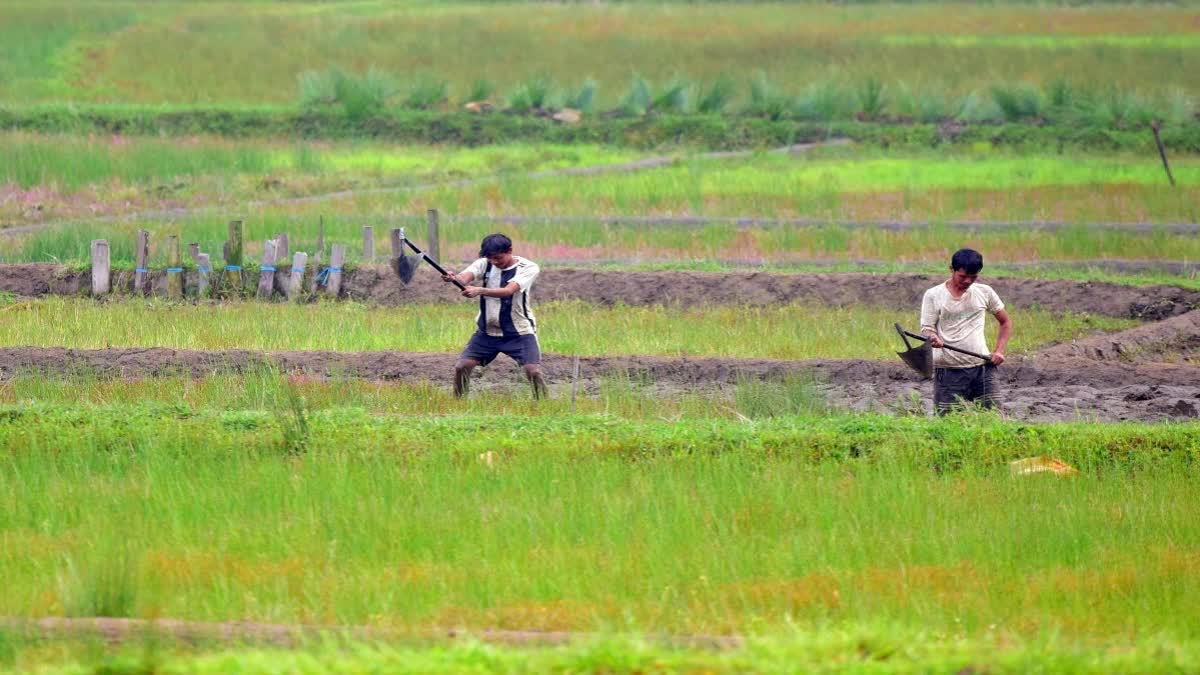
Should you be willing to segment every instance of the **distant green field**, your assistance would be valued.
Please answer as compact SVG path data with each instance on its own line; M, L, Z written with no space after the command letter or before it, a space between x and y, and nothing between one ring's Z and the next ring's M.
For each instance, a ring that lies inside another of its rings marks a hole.
M539 77L565 91L594 78L600 102L613 106L626 93L635 72L661 87L677 77L711 84L724 74L742 84L756 72L796 94L822 95L814 83L839 82L858 93L871 81L885 83L894 104L914 94L924 99L986 92L992 83L1045 83L1060 79L1088 88L1116 87L1166 99L1200 88L1200 71L1186 66L1200 55L1200 32L1190 8L1171 5L1098 5L1078 7L1008 4L943 3L887 5L667 3L575 4L338 2L253 3L17 2L0 7L0 102L47 101L252 104L294 102L301 73L338 66L360 73L373 65L399 79L402 93L420 81L445 80L452 100L464 101L478 80L488 80L501 98Z
M315 143L194 138L180 143L156 139L8 134L11 152L0 156L0 224L33 225L47 219L59 224L6 237L0 261L82 261L93 238L108 238L115 261L132 261L136 229L150 229L154 243L172 233L219 253L229 219L245 219L248 254L260 255L261 241L287 230L295 250L313 252L318 222L323 222L328 240L350 244L351 258L357 261L362 225L374 225L381 257L386 229L406 225L423 234L425 210L436 207L442 215L442 249L450 261L472 256L480 237L498 228L511 234L530 257L565 262L806 264L869 261L909 264L942 259L961 245L971 245L1006 263L1115 259L1194 261L1200 259L1200 244L1194 233L1152 229L1155 224L1200 222L1200 160L1185 155L1172 160L1179 187L1170 188L1155 157L1124 154L996 151L988 146L928 150L833 147L792 155L761 153L739 158L706 159L687 150L663 151L672 163L638 171L614 171L593 175L546 175L547 171L592 167L603 170L647 155L600 145L544 146L520 145L453 148L363 142ZM604 218L648 216L726 218L811 219L811 226L767 225L607 224ZM979 227L969 231L944 224L962 222L1052 222L1066 225L1057 229ZM837 225L842 221L929 223L903 230ZM193 207L159 218L125 220L121 213ZM1090 227L1096 223L1149 223L1150 231ZM520 225L488 222L509 215L524 216ZM111 214L112 222L71 222ZM157 265L166 253L155 245L151 257Z
M179 180L218 179L236 190L238 178L247 177L255 184L270 178L340 176L346 188L355 186L357 182L390 180L395 186L418 181L429 182L625 162L642 155L632 150L594 145L537 145L511 144L473 148L448 148L363 141L334 143L279 140L236 140L206 137L163 139L109 135L74 136L9 133L0 135L5 151L0 158L0 185L8 184L25 189L43 186L66 194L89 186L154 189Z

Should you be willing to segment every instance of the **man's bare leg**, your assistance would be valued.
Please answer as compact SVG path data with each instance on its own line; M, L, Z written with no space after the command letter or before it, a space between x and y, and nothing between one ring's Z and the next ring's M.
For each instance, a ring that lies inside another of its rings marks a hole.
M524 371L533 388L533 398L537 400L548 397L548 390L545 381L540 372L540 364L530 364L524 366Z
M469 388L469 380L472 370L481 363L474 359L464 358L460 358L455 365L454 388L454 394L456 398L463 398L467 395Z

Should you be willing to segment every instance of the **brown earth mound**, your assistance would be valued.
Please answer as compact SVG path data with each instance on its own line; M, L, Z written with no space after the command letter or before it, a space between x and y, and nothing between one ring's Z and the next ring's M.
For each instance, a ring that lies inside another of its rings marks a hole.
M1045 359L1055 359L1076 357L1101 361L1144 362L1178 361L1182 362L1193 361L1200 356L1200 311L1193 311L1164 320L1147 324L1115 334L1090 337L1042 350L1040 355ZM1200 371L1200 362L1196 367Z
M547 268L535 290L539 301L578 299L607 304L735 304L761 306L803 301L839 306L860 304L917 309L924 291L939 282L943 277L919 274L878 274L856 273L809 274L668 272L628 272L567 268ZM1000 277L986 279L1012 308L1039 306L1058 311L1088 312L1101 315L1156 320L1185 313L1200 306L1200 292L1166 285L1133 287L1109 283ZM422 265L411 284L404 285L387 266L361 267L348 272L343 281L344 297L386 305L460 301L455 289L443 283L429 267ZM0 291L31 297L53 294L75 295L86 292L90 285L90 274L47 264L0 265ZM114 288L127 292L132 288L132 273L114 273ZM157 294L165 291L165 273L152 273L152 283ZM247 277L247 287L258 280ZM196 282L189 274L188 284Z

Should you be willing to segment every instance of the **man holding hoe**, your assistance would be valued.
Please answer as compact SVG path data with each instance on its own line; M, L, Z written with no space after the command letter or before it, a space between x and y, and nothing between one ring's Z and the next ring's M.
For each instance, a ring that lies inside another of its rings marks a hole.
M460 293L467 298L480 298L480 309L476 321L476 330L455 365L454 393L459 399L467 395L471 371L477 366L489 364L500 353L508 355L521 365L532 386L535 400L547 395L546 385L540 371L540 348L536 334L536 321L533 313L530 292L540 272L539 266L532 261L512 254L512 240L502 234L490 234L482 240L478 259L460 273L447 272L441 279L451 284L456 280L467 287ZM476 278L481 280L480 286L470 285Z
M983 266L983 256L975 250L963 248L953 254L950 267L951 277L945 282L926 291L923 298L920 323L922 334L928 337L934 350L934 400L936 414L945 416L956 404L974 402L986 408L998 407L998 390L995 381L995 368L1005 361L1005 350L1012 331L1012 322L996 292L989 286L975 282ZM990 352L990 360L982 364L978 358L940 348L947 345L982 354L989 354L985 337L985 312L993 315L999 323L999 332L995 351Z

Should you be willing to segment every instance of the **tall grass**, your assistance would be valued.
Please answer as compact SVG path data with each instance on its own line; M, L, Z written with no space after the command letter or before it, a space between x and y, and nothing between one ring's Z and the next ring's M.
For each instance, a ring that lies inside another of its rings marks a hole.
M1069 640L1095 641L1151 632L1196 639L1187 609L1200 600L1193 550L1200 542L1191 477L1197 426L1009 425L987 417L932 421L870 417L790 418L752 422L627 422L608 417L382 417L345 409L312 416L312 443L302 456L280 454L270 413L159 410L144 405L95 408L37 405L5 410L0 419L0 502L18 505L0 520L0 571L10 585L0 604L4 615L51 616L65 611L59 579L66 562L93 542L125 542L136 574L132 615L427 628L446 626L684 633L732 633L892 624L919 627L935 636L1034 638L1051 632ZM1083 472L1076 480L1008 477L1008 460L1038 454L1060 456Z
M74 191L89 185L118 180L131 183L160 181L166 183L181 177L196 177L217 174L265 174L288 163L287 151L278 144L251 144L212 140L184 145L174 142L152 139L127 140L118 136L82 138L40 136L10 133L5 140L5 151L0 159L0 181L26 188L52 186L62 190Z
M316 378L303 375L285 375L268 367L241 374L213 374L203 378L160 376L152 380L103 377L85 371L61 375L36 372L17 373L0 384L0 404L157 405L168 412L198 409L269 412L280 430L276 443L287 454L298 454L311 445L313 416L341 408L356 408L375 414L434 415L466 414L481 408L500 414L550 418L576 414L601 414L627 419L662 420L736 419L740 416L758 416L759 409L781 414L783 407L757 408L762 392L775 393L781 385L791 392L796 388L779 383L744 382L724 392L701 390L662 397L655 381L623 372L588 374L599 383L593 388L584 383L572 401L569 382L550 383L552 397L530 404L525 381L501 382L475 393L467 400L454 398L450 384L453 364L447 360L444 384L367 381L359 378ZM804 400L813 404L804 408L792 407L788 410L816 411L820 406L819 392L805 389ZM744 388L753 391L743 398L740 393Z
M358 186L384 180L400 185L409 182L434 182L474 176L620 162L639 156L636 152L603 146L545 145L534 146L519 144L447 151L433 146L397 146L381 142L308 143L301 141L230 139L196 137L173 141L116 135L82 137L20 133L0 134L6 150L0 158L0 185L12 184L24 189L46 187L61 191L76 191L98 186L97 199L157 196L179 178L187 178L189 190L169 195L184 198L193 190L208 201L227 196L239 199L263 198L262 187L264 178L277 178L297 192ZM314 176L327 177L330 184L301 180ZM139 186L149 194L128 194Z
M469 302L394 309L347 303L300 306L249 303L190 305L165 304L154 301L132 301L98 304L89 300L49 298L6 308L0 331L0 346L58 346L78 348L129 347L164 347L184 349L225 349L448 352L460 350L473 329L474 310ZM913 323L917 312L867 306L839 307L811 304L758 307L688 305L684 306L606 307L580 301L557 301L538 306L539 341L546 352L587 355L626 354L794 359L827 358L893 359L896 346L893 322ZM1059 315L1036 308L1009 308L1021 325L1010 344L1009 353L1024 353L1041 345L1133 325L1130 320L1075 314ZM305 331L277 330L277 326L307 326Z

